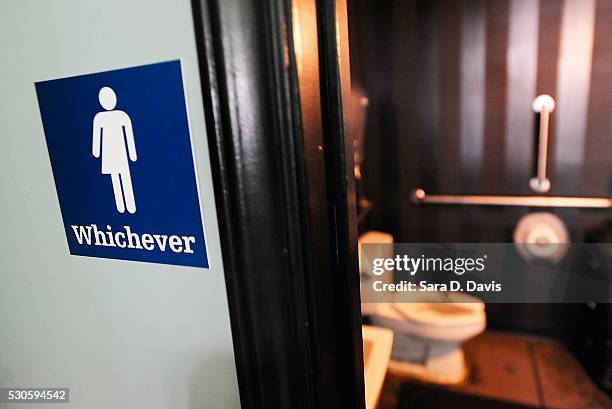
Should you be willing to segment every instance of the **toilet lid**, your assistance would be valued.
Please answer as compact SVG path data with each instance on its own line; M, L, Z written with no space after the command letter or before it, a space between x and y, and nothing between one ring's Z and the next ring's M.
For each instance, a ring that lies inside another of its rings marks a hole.
M392 235L384 232L378 231L367 231L360 236L358 240L359 243L374 243L389 244L393 244L394 240Z

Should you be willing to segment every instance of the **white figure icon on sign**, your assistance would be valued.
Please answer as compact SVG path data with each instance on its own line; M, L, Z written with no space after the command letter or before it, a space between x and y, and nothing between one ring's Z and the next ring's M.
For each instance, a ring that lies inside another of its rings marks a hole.
M134 162L137 158L132 125L130 117L123 111L114 109L117 103L117 96L111 87L102 87L99 92L99 102L105 111L99 112L95 115L93 122L93 141L92 150L93 156L97 158L102 157L101 174L110 174L113 188L117 212L124 213L126 207L129 213L135 213L136 207L130 172L128 158Z

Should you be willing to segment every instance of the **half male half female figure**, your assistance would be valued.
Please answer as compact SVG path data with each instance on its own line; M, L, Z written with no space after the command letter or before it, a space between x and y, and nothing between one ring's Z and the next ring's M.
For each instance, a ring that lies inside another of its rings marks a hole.
M117 103L117 96L111 87L102 87L99 92L99 103L105 110L96 114L93 121L93 136L92 155L97 158L101 157L102 163L101 173L110 175L111 177L117 212L124 213L126 208L132 214L136 212L136 207L130 172L128 157L133 162L137 160L132 124L129 116L123 111L114 109Z

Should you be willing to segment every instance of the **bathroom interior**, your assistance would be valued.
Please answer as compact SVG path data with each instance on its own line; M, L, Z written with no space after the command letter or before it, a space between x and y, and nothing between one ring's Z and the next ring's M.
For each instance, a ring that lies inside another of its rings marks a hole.
M386 1L350 0L348 14L359 232L361 243L608 243L612 241L612 216L609 199L612 180L612 0L390 0ZM463 311L438 305L362 305L367 402L369 408L612 408L612 316L609 303L483 303L473 299ZM438 363L429 338L453 340L460 360ZM586 258L574 268L612 261L609 253L597 258ZM556 263L564 254L539 254L540 262Z

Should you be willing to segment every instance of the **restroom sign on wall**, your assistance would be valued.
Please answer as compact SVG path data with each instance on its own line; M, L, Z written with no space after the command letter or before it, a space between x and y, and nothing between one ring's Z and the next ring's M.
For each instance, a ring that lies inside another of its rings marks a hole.
M35 86L70 254L75 255L202 267L208 268L208 262L180 63L179 60L39 82Z

